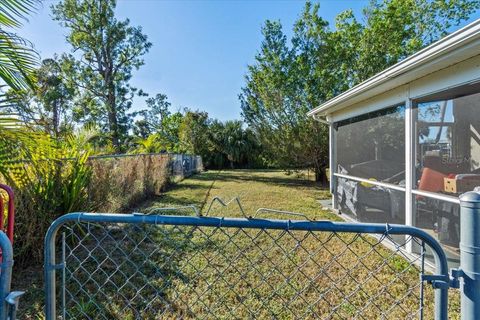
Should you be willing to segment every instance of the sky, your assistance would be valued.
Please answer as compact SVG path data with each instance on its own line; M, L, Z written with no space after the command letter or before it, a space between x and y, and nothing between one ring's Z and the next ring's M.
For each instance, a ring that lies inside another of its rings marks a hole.
M144 57L145 65L133 74L132 85L147 92L152 96L158 93L165 93L172 104L172 112L186 107L207 111L210 116L222 120L239 119L241 110L238 96L244 83L247 66L252 63L262 41L261 27L265 20L280 20L287 36L291 36L293 24L302 10L305 1L252 1L206 1L126 0L118 0L117 11L118 18L129 18L133 26L141 25L153 46ZM57 1L45 1L18 33L32 42L43 59L72 50L64 39L67 31L51 18L50 6ZM352 8L358 17L362 8L368 4L368 0L320 0L320 15L332 24L337 13ZM134 110L142 109L145 105L143 97L134 100Z

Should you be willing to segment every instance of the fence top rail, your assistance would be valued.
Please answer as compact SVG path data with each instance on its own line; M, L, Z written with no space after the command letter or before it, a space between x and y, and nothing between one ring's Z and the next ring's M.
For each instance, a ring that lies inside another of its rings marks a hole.
M434 254L436 269L438 274L448 276L448 269L447 260L445 254L437 240L432 236L423 230L416 227L396 224L364 223L335 222L324 220L318 221L296 220L285 220L258 218L237 218L194 216L162 215L152 215L140 213L124 214L100 213L74 212L64 215L55 220L50 227L45 238L46 244L53 240L57 232L61 226L69 222L115 223L142 224L165 225L179 225L205 227L246 228L267 229L328 232L374 234L381 235L385 234L390 235L408 235L419 239L425 242L432 250Z
M87 160L105 159L109 159L126 158L130 157L151 156L179 156L179 155L187 157L196 158L201 157L198 155L166 152L164 153L149 153L127 154L117 154L97 155L89 156ZM60 158L58 159L46 158L44 159L40 159L40 161L71 161L77 158ZM27 163L31 160L19 159L21 160L9 160L5 163Z
M180 155L190 157L196 157L199 155L184 153L179 153L165 152L161 152L159 153L147 153L127 154L114 154L98 155L90 156L89 159L99 159L120 158L131 157L140 156L163 156L170 155L175 156Z

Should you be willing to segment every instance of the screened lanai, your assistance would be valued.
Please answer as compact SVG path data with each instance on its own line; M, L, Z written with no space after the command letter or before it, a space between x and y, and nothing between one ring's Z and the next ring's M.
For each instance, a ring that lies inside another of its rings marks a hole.
M364 222L398 223L417 226L436 236L447 250L453 264L458 258L459 234L459 195L463 193L480 187L480 21L478 20L323 104L310 112L312 116L330 126L330 148L331 188L333 208L346 218ZM415 248L409 247L408 251L415 252Z

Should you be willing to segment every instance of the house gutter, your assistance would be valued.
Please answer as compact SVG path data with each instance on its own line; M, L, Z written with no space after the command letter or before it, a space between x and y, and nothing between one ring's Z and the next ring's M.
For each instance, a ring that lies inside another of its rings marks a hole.
M426 75L440 69L467 59L479 54L480 42L480 19L477 20L457 31L421 50L415 54L388 68L358 85L331 99L308 112L309 117L320 114L324 115L362 101L381 93L410 82ZM455 55L451 54L455 51Z
M312 114L313 119L323 124L329 125L331 124L327 119L323 119L321 118L316 114Z

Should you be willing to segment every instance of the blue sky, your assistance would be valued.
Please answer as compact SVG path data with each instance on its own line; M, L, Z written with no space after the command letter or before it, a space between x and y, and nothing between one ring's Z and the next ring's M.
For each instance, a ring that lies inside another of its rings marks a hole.
M185 107L206 110L211 116L223 120L240 118L240 104L237 97L243 84L247 65L252 63L262 40L260 29L266 19L277 19L282 22L285 32L290 35L293 24L303 8L304 1L171 1L149 0L118 0L117 13L120 18L129 18L132 25L141 25L153 44L152 48L145 58L145 64L139 71L135 72L132 80L133 84L152 95L159 93L167 94L174 110ZM71 49L65 41L66 31L50 18L50 6L57 1L44 1L44 5L32 16L19 33L33 43L43 59L57 53L67 52ZM364 6L368 4L368 0L338 1L333 0L329 1L320 0L320 15L332 23L338 13L351 8L358 14ZM143 99L135 99L134 108L139 109L144 106Z

